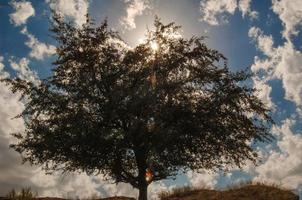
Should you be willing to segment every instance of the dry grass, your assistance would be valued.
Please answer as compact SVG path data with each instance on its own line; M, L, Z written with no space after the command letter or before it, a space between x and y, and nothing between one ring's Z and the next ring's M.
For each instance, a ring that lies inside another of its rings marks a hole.
M95 197L80 199L83 200L135 200L134 198L121 196L111 197L106 198L102 198L98 196L95 196ZM37 200L69 200L71 199L67 199L52 197L45 197L41 198L41 197L39 198L34 199Z
M227 189L219 191L201 188L198 189L189 187L179 188L170 192L163 192L158 196L162 200L299 200L299 197L292 191L279 185L270 183L256 183L246 182L227 187Z
M134 198L126 197L111 197L107 198L102 198L102 200L136 200Z
M6 196L7 197L0 197L0 200L72 200L70 199L61 198L55 197L38 197L38 196L37 192L34 192L30 189L32 188L24 188L19 191L17 191L14 189L9 192ZM133 198L120 196L114 197L102 198L99 196L95 194L87 198L81 199L84 200L136 200Z
M208 188L199 188L187 187L175 188L170 191L165 191L161 192L158 196L161 200L299 200L299 197L292 191L287 188L281 186L273 183L268 183L258 182L254 183L250 182L243 182L245 183L240 183L230 186L223 190L212 190ZM67 200L53 197L37 197L37 193L32 192L29 187L28 189L24 189L19 192L13 190L8 194L6 198L0 198L0 200L63 200ZM134 198L124 197L116 197L102 198L96 195L86 199L87 200L135 200Z
M163 191L158 195L160 199L164 199L168 197L172 197L171 196L180 198L181 197L185 196L189 194L193 194L199 191L201 189L194 188L187 186L184 187L174 188L170 191Z

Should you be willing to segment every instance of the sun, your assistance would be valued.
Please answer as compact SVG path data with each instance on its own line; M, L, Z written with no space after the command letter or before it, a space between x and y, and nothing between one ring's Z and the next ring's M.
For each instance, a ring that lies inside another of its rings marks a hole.
M159 46L157 42L155 41L147 41L147 38L145 37L141 37L143 38L139 38L138 41L139 44L149 44L152 50L155 52L159 49Z
M150 44L151 48L153 51L157 51L159 47L157 43L158 42L152 41Z

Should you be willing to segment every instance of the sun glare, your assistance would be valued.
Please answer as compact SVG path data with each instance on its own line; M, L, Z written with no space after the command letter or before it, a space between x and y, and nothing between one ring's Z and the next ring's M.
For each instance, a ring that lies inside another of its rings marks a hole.
M152 41L150 45L153 51L157 51L158 49L159 48L157 43L153 41Z
M138 44L142 44L146 42L146 38L144 36L143 38L139 38L138 40Z
M154 41L150 41L149 44L150 46L153 51L157 51L159 48L159 47L158 43ZM147 43L147 39L144 37L143 38L139 38L138 40L138 44L142 44Z

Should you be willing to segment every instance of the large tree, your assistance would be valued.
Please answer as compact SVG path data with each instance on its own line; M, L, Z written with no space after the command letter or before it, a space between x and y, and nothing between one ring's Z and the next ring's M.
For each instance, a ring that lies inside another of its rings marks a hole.
M256 161L257 155L252 147L253 143L269 141L271 137L268 130L271 121L268 110L255 94L255 89L249 86L246 80L251 76L245 72L232 73L228 68L226 58L220 53L207 47L202 37L183 38L179 33L180 27L172 23L165 25L156 17L153 31L148 30L144 42L133 48L127 46L116 32L109 30L106 20L98 27L89 20L80 29L65 21L59 15L54 15L52 28L57 44L56 58L52 75L36 84L18 78L6 80L14 92L21 92L25 105L24 112L19 115L26 121L26 130L14 135L19 141L11 146L21 154L24 160L36 165L42 165L45 170L83 171L90 174L100 173L117 182L129 183L139 190L139 200L147 200L147 187L151 182L175 176L180 171L205 169L214 170L230 166L242 166L247 160Z

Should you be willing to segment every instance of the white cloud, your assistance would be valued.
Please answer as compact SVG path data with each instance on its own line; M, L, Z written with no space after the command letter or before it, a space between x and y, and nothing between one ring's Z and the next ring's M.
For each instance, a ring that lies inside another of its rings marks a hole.
M138 16L142 15L145 9L147 9L149 6L148 1L144 0L124 0L125 3L127 3L126 12L126 16L122 17L120 21L123 26L127 29L134 29L136 28L135 19Z
M258 77L253 77L253 82L254 86L257 90L256 94L261 101L269 108L273 109L273 111L276 107L274 103L273 103L270 95L272 90L272 87L268 85L266 81L261 79Z
M9 76L9 74L8 73L4 71L4 63L3 65L4 57L2 56L0 56L0 79L4 78L8 78Z
M274 12L278 15L284 25L283 36L289 40L290 36L293 35L297 35L298 32L297 27L302 25L302 1L300 0L272 0L272 8Z
M88 10L89 5L89 1L87 0L45 0L47 4L48 3L50 7L50 8L64 16L73 20L77 26L79 26L83 25L86 21L86 17Z
M33 174L28 165L21 165L21 158L16 152L9 148L9 145L13 140L10 134L18 132L24 130L24 123L22 119L14 117L21 113L24 107L22 103L19 100L19 94L13 94L5 83L0 82L0 153L1 151L0 158L1 162L0 163L0 196L4 195L13 188L17 188L29 186L32 186L32 184L28 182L28 178L32 176Z
M22 166L20 156L15 152L11 149L9 149L9 145L13 140L10 134L18 132L24 130L24 123L22 119L14 117L21 113L24 107L22 103L19 100L19 96L20 97L18 93L13 94L5 83L0 82L0 153L1 151L0 158L1 162L0 163L0 196L6 193L14 187L16 188L20 187L31 186L30 184L27 184L27 178L34 174L29 170L28 165ZM4 66L3 62L4 58L0 55L0 78L5 78L9 77L9 74L3 70Z
M275 50L273 47L273 39L271 35L269 36L264 35L262 31L259 28L255 27L251 27L248 33L249 37L253 38L256 42L256 45L257 47L264 55L269 56L273 56Z
M292 37L297 35L299 31L297 28L302 22L302 2L293 0L272 0L272 6L273 10L279 17L283 24L284 28L282 33L285 41L278 46L275 44L271 35L265 35L261 29L253 27L249 30L249 35L255 42L256 46L263 55L263 58L255 57L254 63L251 67L253 72L260 72L261 76L254 78L261 81L265 83L267 80L278 79L282 81L283 88L285 92L285 99L292 101L297 105L296 112L298 116L301 111L302 99L302 52L296 49L292 41ZM281 126L274 126L272 130L277 138L277 148L268 147L268 152L264 153L264 162L254 170L256 174L255 181L267 181L281 184L281 185L301 190L302 182L302 163L301 159L302 155L302 137L301 133L294 133L291 128L296 123L293 119L288 119L283 122ZM266 88L263 93L263 99L269 99L267 95L271 89ZM261 87L261 82L254 82L256 87Z
M71 173L62 175L61 173L57 173L52 175L46 175L45 172L39 169L35 169L35 175L28 179L35 184L39 191L39 195L42 196L61 197L70 199L79 198L83 199L83 198L87 199L92 197L93 195L102 196L102 194L98 191L98 187L102 186L98 181L94 180L94 177L91 177L83 173L79 174L75 174Z
M276 47L274 47L272 36L267 36L258 28L252 27L249 32L249 36L253 38L256 42L256 45L261 52L265 57L261 59L259 57L255 57L255 61L251 68L255 72L262 70L266 73L266 78L269 79L277 78L281 80L285 91L285 98L294 102L300 107L302 104L302 52L296 49L292 41L292 37L296 36L300 30L296 28L302 25L302 1L298 0L272 0L272 9L278 16L282 22L284 27L282 34L285 39L284 43Z
M114 196L120 196L137 197L138 195L138 190L134 189L130 184L121 183L115 184L111 184L107 182L106 184L106 181L104 185L104 183L100 178L98 183L102 188L102 195L107 197Z
M280 54L281 59L277 66L276 67L275 72L277 77L282 80L283 84L283 88L285 89L285 98L289 100L293 101L297 104L295 105L301 106L302 104L302 81L301 83L302 77L302 52L297 50L295 50L294 45L290 42L286 42L279 50Z
M149 186L148 193L148 199L159 199L158 197L158 193L159 194L164 191L169 191L174 186L169 186L169 187L162 182L164 181L158 181L153 183Z
M19 62L14 61L14 59L12 58L10 58L9 61L10 64L13 69L17 72L17 76L21 79L29 81L33 83L38 84L39 83L39 79L37 73L31 70L28 65L30 61L27 58L23 58L19 60Z
M29 40L24 43L31 49L30 56L31 57L39 60L43 60L46 57L53 56L51 55L55 54L56 50L55 46L46 44L42 42L41 42L33 35L29 33L26 27L24 27L21 31L21 33L27 36Z
M261 59L257 56L255 56L254 61L254 62L251 67L252 72L258 73L256 72L263 70L266 72L266 77L253 77L253 81L254 87L258 90L256 94L269 108L274 109L275 109L275 105L272 101L271 97L270 96L272 89L272 87L268 85L267 81L271 80L273 75L272 74L273 66L278 63L280 59L275 53L276 49L273 46L273 40L272 36L268 36L264 35L262 31L259 28L255 27L251 27L248 33L249 37L250 37L255 41L256 45L256 47L266 56L270 58L266 59Z
M128 44L122 40L121 40L117 38L115 38L109 37L107 41L108 43L116 48L122 53L124 53L124 50L129 50L133 48Z
M43 60L45 56L49 56L55 53L55 47L52 45L48 45L44 43L41 42L31 34L28 32L26 27L24 27L21 32L23 34L27 36L28 37L28 41L24 43L30 48L31 48L30 56L39 60ZM10 20L15 26L19 26L23 24L26 24L28 18L35 15L35 11L31 4L31 2L23 1L16 1L12 0L11 4L16 11L14 13L10 14Z
M40 188L38 188L40 196L50 196L70 198L80 197L81 199L85 198L89 198L95 195L102 197L123 196L138 198L138 190L134 188L129 184L123 183L113 184L108 181L104 181L102 175L96 176L89 176L83 173L79 174L67 174L62 176L59 172L53 175L45 175L45 173L39 169L37 169L34 176L29 180ZM151 184L148 188L148 199L157 199L157 195L162 191L166 191L170 189L161 181L156 182Z
M227 21L226 14L234 14L235 11L237 7L237 0L202 0L200 3L200 11L202 15L201 20L206 22L211 25L218 25L221 23L226 23Z
M250 6L251 0L201 0L200 5L201 21L204 21L211 25L217 25L225 23L229 22L228 21L228 15L233 15L237 9L242 12L242 16L245 17L246 15L250 17L251 19L255 19L256 18L258 14L256 11L252 11Z
M295 189L301 189L302 183L302 159L301 161L302 153L302 134L294 134L290 128L296 123L292 119L286 119L280 127L274 127L275 135L279 135L280 139L277 143L279 150L271 150L267 158L266 162L256 168L257 177L253 178L257 181L262 181L278 183L286 187L289 187Z
M262 31L258 28L252 27L249 32L249 36L253 38L256 42L257 47L265 57L261 59L259 57L255 57L254 63L251 67L252 71L255 72L262 70L266 73L266 80L277 78L282 81L285 92L285 98L294 102L298 105L302 105L302 51L296 50L293 44L290 40L286 40L283 44L275 48L272 36L264 35Z
M187 176L190 183L193 187L204 187L213 189L217 183L218 175L217 173L209 172L205 170L203 170L198 173L197 172L189 171L187 172Z
M10 16L10 20L15 26L19 26L26 23L29 17L33 16L35 15L35 11L31 4L31 2L23 1L16 1L12 0L11 4L12 6L15 10L16 11L8 16Z
M240 0L238 3L239 10L242 12L242 17L248 16L252 19L254 19L258 17L258 13L256 11L252 11L251 8L251 0Z

